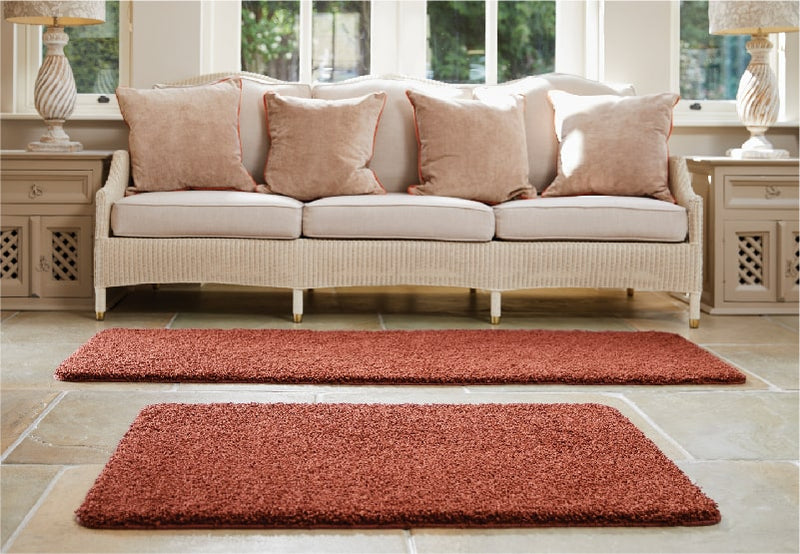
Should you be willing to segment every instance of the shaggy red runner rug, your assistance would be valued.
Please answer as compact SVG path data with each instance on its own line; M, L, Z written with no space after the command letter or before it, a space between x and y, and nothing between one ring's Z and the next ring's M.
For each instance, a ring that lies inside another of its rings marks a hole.
M79 523L87 527L106 528L244 527L281 528L369 527L402 528L426 526L490 527L503 526L629 526L708 525L721 521L715 502L703 494L653 443L616 409L596 404L424 405L338 404L160 404L143 409L76 512Z
M480 384L525 383L606 384L660 384L743 383L746 375L679 335L660 332L614 332L523 330L369 331L250 330L188 329L181 330L112 328L99 333L58 366L54 376L59 380L80 381L255 382L263 383Z

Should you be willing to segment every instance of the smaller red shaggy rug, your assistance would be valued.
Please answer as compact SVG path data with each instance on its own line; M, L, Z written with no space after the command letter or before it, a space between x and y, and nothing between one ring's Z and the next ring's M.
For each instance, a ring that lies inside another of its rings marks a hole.
M661 332L615 332L524 330L355 331L177 329L138 329L112 328L100 332L57 367L55 378L70 381L129 381L298 383L445 384L556 383L573 384L668 384L743 383L746 375L679 335Z
M99 528L253 527L266 528L380 527L401 528L428 526L488 527L508 526L640 526L709 525L721 521L715 502L703 494L654 444L615 408L594 404L428 405L330 404L160 404L142 410L75 514L83 526Z

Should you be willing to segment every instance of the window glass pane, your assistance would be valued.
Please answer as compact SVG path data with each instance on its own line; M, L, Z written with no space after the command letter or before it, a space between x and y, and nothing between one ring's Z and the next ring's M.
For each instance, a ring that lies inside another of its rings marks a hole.
M70 40L64 50L66 56L70 63L74 76L78 93L113 94L119 83L119 1L110 0L105 2L106 20L104 24L68 27L65 30ZM43 46L43 57L47 48Z
M744 47L750 37L738 35L728 36L710 35L708 31L708 1L682 0L680 8L680 93L683 99L728 100L735 99L739 80L751 58Z
M241 70L265 75L278 79L296 82L299 78L299 1L251 1L243 0L241 18Z
M481 1L471 1L455 0L453 1L431 1L427 2L428 39L427 77L441 81L456 83L485 83L485 4Z
M327 82L339 81L370 73L370 1L314 1L313 6L312 41L313 45L312 64L312 80Z
M552 72L555 64L555 1L511 1L501 0L498 5L498 83L531 75Z

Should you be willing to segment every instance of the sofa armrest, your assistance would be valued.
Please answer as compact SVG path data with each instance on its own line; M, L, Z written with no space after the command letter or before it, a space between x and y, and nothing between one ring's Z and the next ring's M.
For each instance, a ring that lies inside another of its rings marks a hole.
M106 238L110 236L110 219L112 206L118 200L123 198L129 182L130 168L130 162L129 153L124 150L117 150L113 154L108 177L103 187L96 192L95 238Z
M670 189L678 205L687 209L688 223L688 243L702 245L703 206L702 197L695 193L692 187L691 178L684 159L678 156L669 158L669 183Z

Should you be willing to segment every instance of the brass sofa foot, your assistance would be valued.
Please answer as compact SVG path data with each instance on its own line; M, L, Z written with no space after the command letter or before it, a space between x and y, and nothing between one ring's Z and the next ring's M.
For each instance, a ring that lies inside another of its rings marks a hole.
M699 328L700 319L690 319L689 321L689 325L691 329L695 329Z
M105 316L105 312L96 312L96 320L99 321L104 321Z
M490 319L490 323L493 325L498 325L500 322L501 317L499 316L491 316Z
M295 313L294 315L293 313L293 319L294 323L301 323L303 318L303 314L299 314Z

